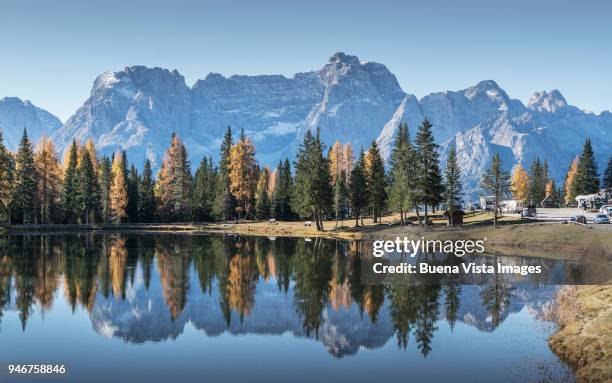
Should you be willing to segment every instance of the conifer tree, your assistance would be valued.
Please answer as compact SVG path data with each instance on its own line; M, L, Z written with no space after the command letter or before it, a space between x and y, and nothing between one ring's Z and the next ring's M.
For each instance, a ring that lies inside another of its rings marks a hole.
M38 215L41 223L46 224L56 222L59 217L60 209L59 203L61 182L61 171L54 145L52 140L46 137L42 137L36 149L34 161L37 172L39 210Z
M257 164L255 158L255 148L250 140L242 132L240 138L236 144L231 147L229 161L229 170L230 190L236 202L236 211L240 219L242 217L246 219L253 216L254 212L255 192L257 185Z
M530 170L529 181L530 179L530 190L529 194L530 204L539 204L545 197L545 192L546 184L545 179L547 178L544 174L544 170L541 162L538 156L532 163Z
M511 184L511 189L514 199L521 201L526 201L529 195L530 185L530 180L528 175L523 166L519 163L515 168L513 172Z
M344 220L345 213L348 195L348 191L346 183L346 177L345 170L343 169L336 175L336 181L334 187L334 206L336 222L336 228L338 225L338 220L340 219Z
M132 164L128 173L127 184L127 190L128 200L126 208L127 218L128 222L134 223L139 221L139 197L140 177L136 168L133 164Z
M573 204L576 194L575 196L574 182L576 174L578 169L579 157L576 157L571 163L569 168L565 179L564 190L564 201L566 205Z
M428 205L433 208L442 201L443 186L442 182L442 178L439 166L439 158L437 150L438 146L434 141L432 130L432 125L426 118L420 126L416 136L415 144L416 148L416 154L419 164L418 188L420 193L419 201L424 205L425 217L425 222L428 223Z
M382 211L386 206L387 197L386 190L386 180L383 160L375 140L373 141L365 157L365 166L364 170L366 178L366 187L374 224L378 222L382 215Z
M8 222L10 218L11 192L14 168L12 157L4 145L2 132L0 129L0 225Z
M215 195L217 175L213 163L212 158L203 157L197 170L194 181L193 202L193 216L196 221L212 221L214 217L213 212L213 207L215 199Z
M612 155L611 155L604 173L602 183L603 188L610 189L612 189Z
M293 180L289 160L286 158L284 162L280 161L279 162L276 172L274 187L272 194L272 211L275 218L279 220L290 220L293 216L291 203L291 199L293 187Z
M139 221L147 223L153 222L155 215L155 201L154 186L155 184L153 179L151 163L148 158L145 162L142 176L139 188Z
M585 140L583 151L579 159L577 171L573 184L573 193L575 196L579 195L595 193L599 191L599 179L597 165L595 159L590 138Z
M108 223L112 220L111 197L111 187L113 182L112 171L112 163L110 158L104 155L100 161L98 175L98 181L100 188L100 200L101 202L100 206L101 222Z
M406 223L406 214L409 208L413 207L415 203L415 179L416 173L414 167L416 163L414 159L414 151L410 142L408 127L407 123L403 123L398 126L398 131L390 160L389 185L388 190L389 202L391 209L400 213L400 223L403 227Z
M114 223L120 223L124 221L126 216L127 198L127 184L125 176L122 152L117 151L117 152L113 159L112 168L112 182L110 190L110 196L111 218Z
M80 215L82 222L87 224L96 222L99 216L100 200L100 194L99 185L89 151L85 150L79 162L77 173L77 200L79 205Z
M360 217L363 222L362 214L363 210L368 206L368 195L366 192L367 184L364 172L365 162L365 155L362 148L359 157L354 166L351 173L349 185L349 199L353 215L355 218L355 225L359 226Z
M76 223L78 216L80 212L78 204L77 166L78 156L78 147L75 139L73 140L64 163L64 174L62 186L61 198L62 208L64 216L64 221L67 223Z
M445 176L446 180L445 191L445 201L447 205L448 219L448 224L452 227L454 224L454 217L456 210L460 208L462 201L462 191L461 174L457 158L457 154L455 145L452 145L448 153Z
M270 199L268 193L268 186L270 178L270 169L266 166L260 173L255 197L256 203L255 207L256 215L257 219L265 219L269 218L270 214Z
M23 224L34 223L36 216L36 211L38 190L36 169L34 163L34 155L31 142L28 137L26 129L24 129L23 134L16 157L15 164L15 173L12 194L12 211Z
M215 215L218 219L227 221L231 219L234 211L235 201L230 189L229 168L230 151L233 144L231 127L228 127L220 148L220 155L218 177L216 184L216 197L214 207L214 211Z
M320 231L324 230L322 220L324 214L330 210L332 201L331 178L329 167L329 159L323 156L324 146L320 139L319 129L317 129L317 133L314 137L310 131L305 132L303 141L298 150L295 167L296 168L294 188L291 203L294 211L302 218L311 218L315 221L317 230Z
M166 151L157 179L155 192L157 201L157 213L161 220L166 222L170 221L172 222L185 221L191 217L192 180L190 166L185 147L175 133L173 133L170 146Z
M499 208L499 204L509 189L509 173L503 169L499 153L496 153L492 159L490 167L484 175L480 187L488 194L494 196L494 227L497 227Z

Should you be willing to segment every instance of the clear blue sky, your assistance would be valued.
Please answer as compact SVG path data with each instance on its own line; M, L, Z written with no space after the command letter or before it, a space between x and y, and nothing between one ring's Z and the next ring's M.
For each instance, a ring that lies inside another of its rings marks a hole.
M226 74L291 74L320 68L334 52L341 51L384 64L396 75L403 89L420 97L433 91L462 89L484 79L493 79L513 97L525 101L534 91L558 88L573 105L596 112L612 108L612 2L548 0L512 1L338 1L190 1L42 0L0 0L0 97L15 96L27 99L66 120L88 96L94 78L105 70L119 70L130 65L159 66L180 71L190 85L210 72Z

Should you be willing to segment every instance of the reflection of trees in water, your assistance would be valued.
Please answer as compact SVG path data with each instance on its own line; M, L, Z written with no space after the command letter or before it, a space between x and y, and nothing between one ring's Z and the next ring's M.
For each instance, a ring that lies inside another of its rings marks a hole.
M317 238L312 242L298 241L295 251L294 267L296 284L295 285L295 303L298 313L303 317L303 326L304 332L308 335L313 334L317 335L318 330L321 324L321 319L322 313L328 298L331 276L331 260L330 253L332 255L331 242L327 241L323 241Z
M218 303L227 325L231 324L232 312L242 321L254 312L257 283L276 283L278 291L292 294L294 308L305 334L317 337L327 329L322 327L337 311L336 319L356 308L371 321L367 326L392 324L399 348L407 348L410 337L421 353L426 356L431 350L431 341L441 314L452 328L458 319L462 286L458 275L432 276L398 275L391 278L383 285L365 285L362 280L362 262L359 246L352 242L315 239L310 242L300 239L281 238L274 240L233 236L111 235L87 235L75 237L49 236L22 236L5 239L7 246L0 246L0 321L5 307L10 304L11 291L14 287L15 305L24 328L35 303L45 310L50 309L63 276L64 297L74 311L79 305L91 312L98 299L126 300L126 290L136 285L137 269L142 271L143 288L147 291L158 277L164 302L173 321L178 319L188 303L191 276L198 281L202 294L218 294ZM511 291L509 277L495 274L486 280L477 299L479 307L485 308L494 327L498 326L509 306ZM443 258L428 257L428 261L444 264L461 262L455 257ZM389 317L380 315L386 300L389 307Z
M176 320L185 307L186 303L187 292L189 288L189 268L191 260L190 257L190 241L176 241L166 238L161 238L156 241L155 250L155 256L157 260L157 267L160 277L163 295L170 312L172 320Z
M436 329L435 323L438 319L438 305L440 290L440 284L425 283L417 278L404 275L394 275L387 284L387 293L391 303L390 312L396 331L397 343L400 348L406 348L411 334L414 338L420 352L425 356L432 350L430 344Z
M481 297L483 305L491 317L491 322L494 328L498 326L503 313L507 308L510 301L510 295L512 290L512 286L510 282L504 274L499 274L497 266L497 256L495 254L493 264L495 273L488 278L481 293Z

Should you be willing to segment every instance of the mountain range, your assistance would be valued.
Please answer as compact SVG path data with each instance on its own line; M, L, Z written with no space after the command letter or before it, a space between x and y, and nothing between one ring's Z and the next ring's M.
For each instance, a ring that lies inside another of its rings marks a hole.
M182 138L194 164L203 156L217 157L222 136L229 125L236 134L242 129L255 141L259 163L273 166L286 156L292 159L304 133L318 127L328 147L337 140L351 143L356 152L376 139L384 156L388 159L399 122L407 122L413 137L424 117L434 124L433 130L443 162L449 146L456 145L467 191L472 196L477 193L479 181L493 153L500 153L504 165L509 168L519 163L527 168L536 156L548 160L552 177L561 182L572 159L580 152L585 138L591 138L599 166L602 171L612 150L612 113L605 111L597 115L568 104L558 90L536 92L526 104L512 98L492 80L486 80L464 90L433 93L420 99L403 91L396 78L383 64L360 61L357 57L338 52L319 70L296 74L289 78L281 75L241 76L226 77L212 72L189 88L179 71L133 65L118 72L105 72L95 79L89 98L64 124L51 114L17 98L0 99L0 126L4 132L7 146L14 151L24 126L34 139L49 134L63 151L74 137L81 140L92 138L101 153L109 154L121 148L126 150L131 161L140 166L147 157L158 167L173 131Z

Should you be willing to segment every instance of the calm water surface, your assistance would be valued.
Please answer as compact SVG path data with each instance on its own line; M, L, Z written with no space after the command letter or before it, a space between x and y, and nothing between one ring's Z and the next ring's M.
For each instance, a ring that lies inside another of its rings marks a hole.
M127 235L15 236L0 243L0 363L49 362L65 364L69 374L55 381L86 382L218 382L248 381L263 382L420 382L573 381L572 372L549 350L546 340L556 330L552 324L538 319L541 308L549 302L556 288L546 280L561 281L567 267L561 262L505 257L504 263L545 265L545 275L537 277L495 276L468 284L455 278L421 278L403 275L373 286L364 283L360 244L342 241L208 236L131 234ZM13 381L28 381L22 377Z

